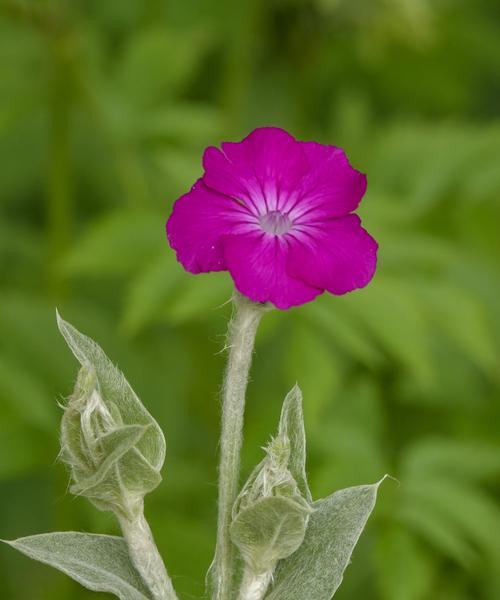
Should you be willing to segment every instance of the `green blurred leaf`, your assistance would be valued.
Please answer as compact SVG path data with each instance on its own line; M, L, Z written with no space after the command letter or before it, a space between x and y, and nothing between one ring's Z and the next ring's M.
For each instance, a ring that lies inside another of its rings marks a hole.
M432 593L434 576L434 570L432 562L422 545L404 529L396 526L386 528L382 535L377 548L378 585L382 597L386 600L420 600Z
M426 285L421 292L424 298L429 304L429 319L449 337L452 343L456 344L467 357L490 375L496 372L498 361L498 347L493 338L485 307L477 297L468 290L441 282L434 282L432 286Z
M484 558L492 564L497 564L500 557L500 511L496 503L485 492L478 488L465 483L434 476L418 481L412 480L405 483L405 493L420 511L433 511L440 519L453 525L459 533L472 542L481 552Z
M149 113L141 120L140 127L141 135L148 141L177 143L183 146L190 144L198 149L200 144L204 142L208 144L212 143L213 139L217 138L221 120L221 116L217 110L208 105L183 103L171 106L166 110L160 110Z
M288 379L292 377L297 381L307 400L306 407L306 414L310 425L315 426L323 411L333 399L338 386L342 370L342 359L333 350L323 335L315 329L310 328L303 321L291 320L287 328L286 335L286 342L281 360L285 375Z
M212 314L231 298L233 287L230 278L225 274L192 275L183 273L185 280L177 290L175 295L165 307L165 320L173 324L180 324L190 320L200 318L201 314L206 319L207 311ZM178 264L177 269L182 272L182 267Z
M397 523L403 524L419 538L423 540L447 557L451 558L468 570L479 564L479 556L472 543L468 540L462 531L452 523L443 519L440 514L428 508L423 510L420 505L412 503L410 498L407 502L403 501L397 512ZM388 557L382 556L381 561ZM403 587L404 582L400 582Z
M37 427L47 432L52 433L57 425L55 402L48 392L43 383L38 377L19 365L16 361L0 352L0 399L12 408L11 410L21 422Z
M386 277L379 275L368 289L360 293L353 294L346 306L364 325L377 339L394 360L400 361L406 368L418 384L426 388L434 384L435 380L434 366L429 341L430 334L429 325L422 307L410 286L400 279Z
M157 256L158 252L163 250L167 252L168 248L164 232L164 219L153 213L143 212L126 211L108 215L95 223L91 224L80 240L74 246L68 256L63 259L62 265L65 272L72 275L107 275L126 274L145 266Z
M193 76L206 49L209 39L205 31L188 30L182 31L169 28L157 24L150 28L139 31L129 39L125 54L117 72L116 82L122 93L138 105L147 106L178 95Z
M17 478L33 472L46 466L50 460L52 463L57 452L57 447L54 442L52 455L47 445L47 439L35 434L33 430L11 421L4 414L0 423L0 479L12 482Z
M354 320L350 317L348 312L342 310L342 305L324 299L324 302L316 301L306 308L304 315L309 322L325 333L330 337L333 344L340 347L341 350L348 353L355 359L370 366L375 366L381 363L381 358L367 332Z
M332 418L331 422L324 423L322 427L318 427L315 432L314 445L322 449L324 456L322 463L317 467L312 480L313 488L323 495L333 486L342 486L353 479L353 473L356 482L362 481L379 473L387 468L383 449L378 438L370 434L356 423L348 420Z
M131 283L125 302L123 320L123 327L127 333L135 333L163 315L165 307L177 290L182 288L186 275L180 265L176 262L174 253L167 248L158 258L158 259L141 271Z
M469 481L495 480L500 472L500 449L498 445L471 440L459 440L434 438L428 439L423 438L409 447L406 451L402 463L402 471L406 476L414 479L439 476L452 477L459 479L465 479Z

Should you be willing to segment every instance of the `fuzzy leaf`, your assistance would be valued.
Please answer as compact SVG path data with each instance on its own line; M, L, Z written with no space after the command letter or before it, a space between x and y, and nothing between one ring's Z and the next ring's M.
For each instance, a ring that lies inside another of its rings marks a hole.
M288 466L289 471L295 480L299 489L307 501L311 503L312 499L307 480L305 467L306 461L306 439L304 425L304 420L302 406L302 391L296 384L287 395L283 404L279 427L279 436L283 436L289 439L290 445L290 456Z
M63 572L87 588L93 591L112 593L122 600L150 600L151 596L134 567L129 557L125 541L119 537L71 532L57 532L26 537L4 542L31 558L54 567Z
M378 488L381 482L375 484L353 487L338 491L327 498L313 503L315 511L311 514L304 541L298 550L288 558L278 564L275 574L273 587L266 596L266 600L330 600L341 583L344 571L349 563L352 552L374 507Z
M286 558L296 551L303 541L310 512L303 504L296 502L290 498L276 496L261 499L241 511L231 525L231 537L233 542L239 549L246 563L251 566L254 573L264 573L273 568L277 561Z

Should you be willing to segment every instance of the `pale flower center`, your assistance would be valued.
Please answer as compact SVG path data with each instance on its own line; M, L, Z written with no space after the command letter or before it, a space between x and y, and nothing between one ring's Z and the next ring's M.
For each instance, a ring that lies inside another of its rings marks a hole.
M262 228L266 233L277 235L281 235L287 233L290 229L292 225L292 221L287 214L284 214L279 211L274 210L260 216L259 220Z

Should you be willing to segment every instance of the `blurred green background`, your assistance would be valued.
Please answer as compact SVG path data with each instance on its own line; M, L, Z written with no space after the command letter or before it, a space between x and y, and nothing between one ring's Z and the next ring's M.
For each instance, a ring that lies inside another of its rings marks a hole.
M67 493L67 472L58 461L58 401L71 392L77 366L56 330L54 309L97 340L120 367L166 432L168 451L162 486L147 499L147 513L177 588L184 598L201 598L214 543L219 402L218 393L224 362L223 346L232 284L225 273L194 277L182 272L165 240L164 225L173 201L199 177L204 146L241 138L256 126L279 125L299 137L343 146L356 166L368 174L369 187L361 212L366 228L381 242L378 274L369 289L339 298L325 296L305 307L267 315L259 334L248 404L243 474L262 457L262 447L275 429L283 395L297 380L304 390L311 488L317 499L340 487L371 482L388 472L401 482L384 484L380 501L337 596L339 600L491 600L500 598L500 375L500 5L497 0L147 0L14 0L0 3L0 537L9 538L52 530L117 531L114 520ZM57 600L108 597L86 591L61 574L0 547L0 597L4 600Z

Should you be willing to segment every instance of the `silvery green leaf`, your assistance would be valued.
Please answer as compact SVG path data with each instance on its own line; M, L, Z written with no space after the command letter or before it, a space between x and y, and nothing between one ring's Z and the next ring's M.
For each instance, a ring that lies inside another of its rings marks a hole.
M116 368L103 351L93 340L81 333L71 325L62 319L57 312L57 320L59 329L76 358L85 370L95 375L99 392L104 403L111 414L118 408L124 425L142 425L148 427L137 446L144 457L153 468L159 471L163 464L165 456L165 439L159 426L143 405L119 369Z
M295 502L292 498L276 497L268 497L257 501L247 508L241 510L232 523L230 531L232 541L239 549L246 564L250 566L254 573L263 573L273 569L277 561L290 556L303 542L310 510L301 503Z
M330 600L342 582L344 571L349 563L354 548L374 507L378 488L381 482L371 485L365 485L344 489L336 492L327 498L313 503L314 511L311 515L303 543L295 553L278 564L274 576L274 584L266 596L266 600Z
M302 392L298 385L295 385L287 395L284 401L279 426L279 435L288 438L290 443L290 454L288 468L296 482L300 491L308 502L312 501L311 495L307 481L306 471L305 467L306 463L306 441L302 403Z
M71 532L60 532L31 536L5 542L29 557L51 566L63 572L90 590L95 591L112 593L122 600L151 600L151 596L131 562L125 541L119 537Z

